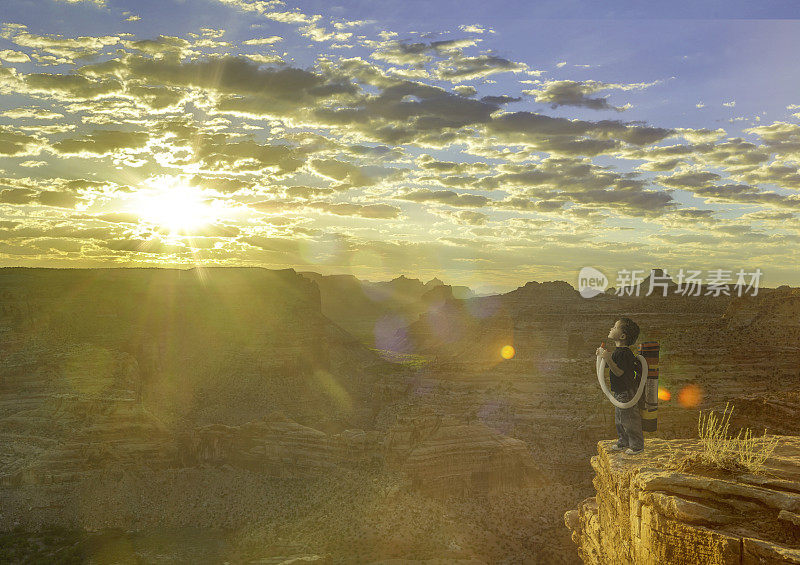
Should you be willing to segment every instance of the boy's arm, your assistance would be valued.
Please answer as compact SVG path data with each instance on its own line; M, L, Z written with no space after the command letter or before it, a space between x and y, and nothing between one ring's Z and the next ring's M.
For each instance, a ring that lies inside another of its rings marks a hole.
M607 362L610 368L617 376L621 376L624 374L624 370L615 363L613 359L609 356L609 359L607 359Z
M624 372L623 370L613 359L612 353L605 349L599 348L598 351L602 351L602 356L611 370L618 376L622 376Z

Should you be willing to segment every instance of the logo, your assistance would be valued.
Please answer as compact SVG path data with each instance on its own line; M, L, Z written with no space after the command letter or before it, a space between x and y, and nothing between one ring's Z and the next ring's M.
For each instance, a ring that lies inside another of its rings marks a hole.
M585 298L590 298L598 295L604 293L608 285L608 279L602 272L592 267L583 267L580 271L578 277L578 289L581 296Z

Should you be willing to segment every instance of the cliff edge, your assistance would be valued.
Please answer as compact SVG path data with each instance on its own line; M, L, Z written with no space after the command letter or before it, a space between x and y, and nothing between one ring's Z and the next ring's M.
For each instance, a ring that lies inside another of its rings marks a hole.
M723 564L800 563L800 436L776 436L779 442L771 457L765 461L764 474L734 473L693 466L675 466L676 454L686 455L700 450L699 440L679 440L647 439L645 454L633 456L610 450L614 440L598 442L598 454L590 459L596 475L593 481L597 495L583 500L578 509L567 512L564 517L584 564L652 564Z

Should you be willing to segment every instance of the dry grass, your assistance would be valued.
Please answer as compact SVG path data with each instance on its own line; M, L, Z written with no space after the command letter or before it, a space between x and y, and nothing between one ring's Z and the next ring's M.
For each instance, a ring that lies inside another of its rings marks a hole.
M716 470L737 473L746 472L756 474L763 473L765 461L771 456L778 442L777 437L767 437L766 430L763 437L754 436L749 428L740 430L735 436L729 435L730 418L733 412L733 406L727 403L724 411L721 416L714 412L700 413L698 419L698 433L701 448L699 452L681 456L673 451L670 460L672 465L683 471L696 470Z

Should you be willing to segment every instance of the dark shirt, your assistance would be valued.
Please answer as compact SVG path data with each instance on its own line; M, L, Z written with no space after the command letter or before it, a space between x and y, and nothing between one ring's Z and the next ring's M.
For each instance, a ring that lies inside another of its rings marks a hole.
M612 359L623 372L623 374L618 376L614 373L613 369L609 369L611 392L620 392L629 391L635 394L637 382L634 381L634 365L636 361L636 357L632 350L626 345L621 347L616 347L612 354Z

